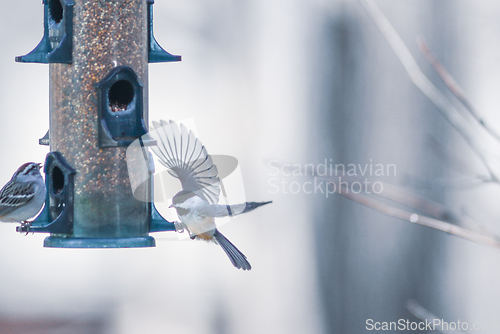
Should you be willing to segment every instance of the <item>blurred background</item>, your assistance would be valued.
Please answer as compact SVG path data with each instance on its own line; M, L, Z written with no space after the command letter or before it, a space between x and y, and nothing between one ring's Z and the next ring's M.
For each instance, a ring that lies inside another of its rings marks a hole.
M157 333L196 334L257 333L365 333L367 319L382 322L405 320L420 321L406 310L407 300L414 300L443 320L488 323L498 322L500 302L500 254L497 250L384 215L344 198L303 187L309 180L302 171L292 175L286 170L273 168L271 163L301 166L326 163L363 166L396 165L395 171L377 178L445 205L457 215L467 215L491 231L500 233L498 208L499 186L455 187L452 181L460 176L438 148L466 163L473 172L484 173L484 168L468 146L410 80L396 56L357 0L263 0L245 1L219 0L157 0L154 6L154 29L157 40L167 51L183 56L183 62L149 65L149 112L151 120L192 118L209 153L230 155L238 158L248 201L274 200L273 204L233 220L220 229L248 257L253 267L249 273L234 269L219 247L201 242L176 240L166 233L155 234L157 248L88 250L42 248L44 235L20 235L13 224L0 224L0 333L99 333L108 334ZM499 95L500 59L500 3L494 0L375 0L409 48L426 75L443 91L447 90L417 48L416 39L420 34L464 89L486 121L500 132ZM39 0L5 2L0 13L0 137L1 147L0 184L6 183L20 164L29 161L43 162L49 148L37 144L48 128L48 65L14 63L14 57L28 53L42 38L43 8ZM498 328L481 332L498 333Z

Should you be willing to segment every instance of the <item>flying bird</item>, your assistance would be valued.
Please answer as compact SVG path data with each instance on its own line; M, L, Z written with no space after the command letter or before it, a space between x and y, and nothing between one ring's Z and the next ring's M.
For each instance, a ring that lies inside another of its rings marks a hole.
M221 246L235 267L239 269L250 270L251 266L245 255L228 240L216 227L215 218L239 215L253 210L261 206L271 203L271 201L263 202L248 202L232 205L224 205L218 204L221 189L217 169L207 151L198 138L182 124L178 125L172 121L153 122L153 131L148 134L157 141L157 145L152 147L153 152L157 155L161 164L168 168L168 173L181 181L182 190L173 197L171 207L175 208L182 225L188 232L191 239L197 239L212 241Z

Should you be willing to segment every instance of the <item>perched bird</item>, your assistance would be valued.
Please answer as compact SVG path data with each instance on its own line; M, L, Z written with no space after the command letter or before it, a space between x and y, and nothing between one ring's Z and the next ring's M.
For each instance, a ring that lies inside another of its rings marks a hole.
M249 202L233 205L218 205L220 190L220 182L217 169L205 148L192 132L187 130L182 123L179 128L173 121L168 122L160 121L160 123L153 122L153 130L149 134L157 141L157 145L152 147L153 152L157 155L161 164L168 168L169 174L180 180L183 190L177 193L173 198L171 207L175 208L182 225L189 233L191 239L198 239L212 241L221 246L235 267L239 269L250 270L251 266L245 255L234 246L216 227L214 218L219 217L233 216L251 211L261 206L272 202Z
M46 192L45 183L40 173L41 165L38 163L28 162L19 167L10 180L0 191L0 221L5 222L22 222L24 223L38 213L44 204Z

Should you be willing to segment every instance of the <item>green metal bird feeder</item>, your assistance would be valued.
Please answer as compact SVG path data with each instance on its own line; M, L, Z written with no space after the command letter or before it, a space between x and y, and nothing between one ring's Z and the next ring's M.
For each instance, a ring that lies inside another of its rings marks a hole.
M156 210L152 200L139 200L132 190L126 158L127 147L138 138L143 148L156 143L142 138L148 132L148 63L180 61L182 57L172 55L161 48L153 34L153 0L44 0L44 34L40 43L27 55L16 57L17 62L48 63L50 68L50 130L39 142L43 145L50 145L51 152L47 155L44 168L47 191L44 209L31 224L18 227L18 232L51 233L44 241L44 247L90 248L155 247L155 240L148 233L162 231L175 231L174 224L163 219ZM149 180L140 190L152 195L152 172L150 167L134 168L134 178Z

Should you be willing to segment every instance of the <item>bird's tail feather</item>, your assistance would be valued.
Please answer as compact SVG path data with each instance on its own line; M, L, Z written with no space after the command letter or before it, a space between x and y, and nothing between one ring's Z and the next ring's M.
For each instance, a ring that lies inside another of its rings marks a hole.
M233 264L236 268L246 270L250 270L251 266L247 259L245 255L234 246L223 234L216 230L214 236L215 239L225 252Z
M265 202L246 202L246 204L245 208L242 213L245 213L253 210L259 207L273 202L271 201L267 201Z

